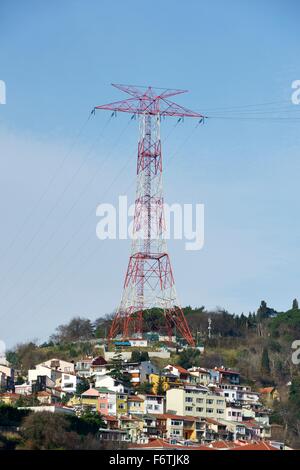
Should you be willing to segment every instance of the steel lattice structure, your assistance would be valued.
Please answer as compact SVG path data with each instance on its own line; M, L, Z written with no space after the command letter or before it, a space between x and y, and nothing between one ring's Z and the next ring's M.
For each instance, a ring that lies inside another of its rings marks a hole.
M190 345L194 346L194 340L177 298L174 279L164 234L166 229L164 222L162 172L162 155L160 133L160 121L162 116L190 117L204 119L204 116L183 107L169 100L169 97L186 92L185 90L160 89L149 87L140 87L114 84L113 86L131 95L129 99L95 107L95 110L108 110L131 113L139 116L139 134L137 165L137 182L131 253L125 279L121 302L113 321L108 337L108 341L120 334L124 340L133 334L141 336L143 331L143 312L155 307L163 310L167 329L170 337L174 326Z

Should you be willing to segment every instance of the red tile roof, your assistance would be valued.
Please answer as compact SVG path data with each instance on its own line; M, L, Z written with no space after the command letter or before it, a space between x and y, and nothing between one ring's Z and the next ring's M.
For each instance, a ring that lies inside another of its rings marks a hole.
M102 356L99 356L92 360L92 366L104 365L108 363L107 362Z
M259 389L259 393L265 394L269 393L273 393L271 392L274 391L274 387L264 387L266 388L261 388Z
M157 449L163 448L170 449L191 450L214 450L202 445L188 445L190 446L175 444L171 444L167 441L164 439L158 438L156 439L150 440L148 443L144 444L131 444L130 443L129 448L141 449L152 449L150 448Z
M248 443L250 444L240 445L230 450L251 450L259 451L274 450L279 450L271 445L269 442L263 441L262 442Z
M172 365L170 364L168 365L176 369L182 374L188 374L189 376L190 372L188 370L178 365Z
M229 441L220 440L218 441L214 441L209 444L209 446L215 449L226 449L235 447L235 445L233 442Z

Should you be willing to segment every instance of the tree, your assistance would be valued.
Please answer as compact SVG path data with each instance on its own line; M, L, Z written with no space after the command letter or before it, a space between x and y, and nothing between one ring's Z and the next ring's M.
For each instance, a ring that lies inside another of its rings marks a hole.
M161 374L160 372L157 385L157 389L156 391L157 395L164 395L164 386L163 379Z
M94 432L94 433L98 432L99 428L105 428L106 426L103 420L103 417L99 413L92 410L93 409L86 408L81 414L79 419L86 423L90 426L90 432Z
M123 361L121 353L117 353L113 356L112 361L113 367L109 373L107 374L109 375L116 380L121 382L125 385L129 387L131 382L130 383L130 378L129 374L123 371Z
M140 393L145 394L151 394L152 388L152 387L151 383L147 382L143 382L137 387L137 391Z
M75 317L67 324L58 326L56 329L56 333L49 338L55 343L63 343L68 342L88 340L94 337L94 328L90 320L83 318L79 317Z
M23 448L31 450L69 450L98 449L105 448L105 444L95 438L95 434L102 425L101 417L93 417L94 421L90 418L85 419L79 418L74 415L68 416L48 412L44 411L30 414L22 421L21 430L21 434L23 441Z
M298 300L296 299L294 299L292 305L292 309L294 310L298 310L299 308Z
M15 385L21 385L25 383L23 382L25 382L23 377L20 375L18 375L15 382Z
M39 406L40 404L40 403L35 394L31 395L20 395L20 397L16 400L15 405L16 407L20 407Z
M141 351L140 354L140 362L147 361L149 361L149 355L147 351Z
M187 369L193 366L198 365L199 365L200 357L200 350L196 349L189 348L182 351L179 356L179 359L178 364Z
M298 416L300 419L300 378L299 376L293 378L291 384L289 392L289 403L294 406Z
M7 404L0 403L0 425L3 426L20 426L22 419L30 413L30 411L28 410L20 410L15 406L5 405Z
M265 346L263 349L261 361L261 372L264 374L270 374L271 371L270 366L270 362L269 357L268 350Z
M84 377L82 377L77 381L76 390L76 395L81 396L81 394L88 390L90 387L90 383L88 379Z
M141 355L139 350L133 350L131 354L131 362L140 362L140 357Z

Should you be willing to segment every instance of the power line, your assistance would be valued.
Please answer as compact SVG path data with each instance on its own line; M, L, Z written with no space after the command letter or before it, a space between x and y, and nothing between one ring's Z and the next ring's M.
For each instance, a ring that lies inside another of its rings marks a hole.
M61 228L67 219L82 197L86 192L104 165L111 155L113 150L119 143L121 138L127 129L130 122L129 120L127 124L122 131L117 139L115 140L114 145L111 150L103 161L101 166L93 173L85 186L66 213L64 217L63 221L59 227ZM56 227L51 233L47 240L40 248L40 249L31 260L31 261L18 277L9 287L0 298L4 299L7 294L23 277L29 270L38 258L40 254L45 248L53 238L57 232L58 227ZM66 245L68 245L73 238L71 236L68 240ZM87 220L89 218L94 209L88 214ZM84 224L81 224L79 231L84 227ZM59 254L61 254L63 250L59 250Z
M12 239L9 245L1 252L1 258L4 254L8 254L10 249L13 247L28 223L32 218L38 208L40 204L47 194L59 174L65 163L68 159L78 139L82 134L88 123L93 113L90 113L88 117L80 128L72 142L70 148L64 156L58 167L55 170L48 182L40 197L38 199L36 203L29 213L25 218L19 228L16 232L16 236Z
M3 280L10 274L14 271L15 268L26 253L45 225L47 221L63 199L63 197L71 186L76 177L84 166L86 164L87 158L92 152L94 148L102 136L106 128L110 122L112 117L110 117L106 122L98 136L85 155L83 160L72 175L70 179L61 192L55 202L48 211L37 229L26 244L21 255L16 261L5 273L0 280L0 284L2 285ZM32 214L35 212L33 210Z

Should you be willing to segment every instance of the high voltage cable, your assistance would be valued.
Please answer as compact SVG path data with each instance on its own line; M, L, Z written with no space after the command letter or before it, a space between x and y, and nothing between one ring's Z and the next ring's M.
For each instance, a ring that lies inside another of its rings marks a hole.
M3 281L7 276L7 274L10 274L18 264L32 244L36 238L43 228L45 224L51 215L58 206L62 199L65 194L71 186L74 180L86 163L88 155L90 155L101 137L102 137L104 131L108 125L111 119L111 116L104 125L96 139L85 154L83 160L72 175L71 178L61 192L55 202L51 207L47 213L46 217L42 221L37 229L26 244L23 250L22 254L10 268L6 271L4 276L0 280L1 286Z
M114 144L110 151L102 162L102 164L92 175L83 189L79 194L78 198L77 198L64 216L63 222L60 224L59 229L63 225L77 204L80 200L82 196L87 190L90 186L90 185L111 155L112 152L119 143L121 138L126 131L130 123L130 119L118 137L114 142ZM28 271L34 263L38 258L40 254L53 238L57 232L57 226L51 233L50 236L47 240L40 248L34 257L26 268L22 271L20 276L18 276L17 281L14 281L8 288L1 297L3 299L7 294ZM82 223L80 230L85 226ZM71 237L68 241L71 241ZM88 219L90 215L89 213Z
M23 221L16 233L16 235L11 241L9 245L2 252L0 256L1 258L4 253L8 253L10 249L14 246L21 233L23 232L24 228L32 218L34 214L39 206L41 202L47 194L49 190L59 174L65 163L68 159L78 139L81 135L86 127L93 113L90 113L88 117L80 128L72 142L69 149L63 158L59 165L55 170L48 182L40 197L38 198L37 202Z
M277 112L280 110L272 110L268 109L267 111L255 110L251 110L247 112L244 112L244 108L250 108L264 106L268 106L280 103L280 104L289 102L290 101L278 102L263 103L255 105L252 104L240 106L217 108L210 108L210 110L219 110L223 109L226 115L226 110L230 113L236 113L239 111L233 111L240 108L239 115L228 116L224 115L214 115L213 113L206 118L213 119L218 119L241 120L251 120L276 121L280 122L289 121L296 121L300 119L300 118L292 116L286 117L278 116L280 117L270 116L266 117L256 116L252 116L255 114L267 114ZM181 144L180 147L185 144L187 140L191 137L200 123L198 123L195 127L190 135L185 139L184 144ZM173 160L174 156L178 153L180 149L177 149L172 155L169 159L169 161ZM68 245L69 243L74 237L73 237L65 244ZM98 247L91 253L92 254L97 251ZM285 111L291 112L293 110L289 109ZM251 116L245 116L245 114L249 114ZM114 181L119 177L118 174ZM120 174L122 173L123 169L121 169ZM80 229L77 233L78 233L82 230ZM83 247L86 243L84 241ZM63 246L62 252L65 248ZM280 111L283 112L282 108ZM178 124L176 122L175 126ZM12 307L14 308L16 304Z
M27 297L27 296L38 283L40 275L36 280L33 286L24 293L10 308L1 318L5 318L9 313L11 313L18 304ZM60 256L70 243L81 231L85 224L81 223L79 230L72 235L67 241L59 251L48 267L51 266L58 256ZM129 162L132 161L132 154L129 158L124 165L117 174L103 194L102 198L106 195L116 181L121 175L128 165ZM78 250L78 247L75 252L75 258L80 251L90 241L90 237L89 239L84 241L80 246ZM173 130L177 126L178 120L164 140L164 142L168 139ZM54 276L50 282L52 285L60 275L60 274ZM197 124L188 138L190 138L193 133L198 126ZM88 215L87 220L89 219L91 214L94 213L94 208ZM98 250L98 246L91 252L95 254ZM70 261L74 261L74 255L71 256ZM46 288L50 285L48 281ZM128 123L128 125L131 121L131 118ZM45 290L43 287L42 292ZM56 295L56 291L53 295Z
M55 262L57 257L60 256L70 243L81 231L85 224L81 223L79 230L72 235L58 252L52 261L48 266L49 267ZM32 285L31 288L26 291L1 317L1 319L5 318L9 314L10 314L19 303L26 298L28 294L32 291ZM107 194L115 182L120 176L127 166L130 161L132 161L132 155L128 158L125 164L117 174L112 181L103 194L102 198ZM79 253L82 248L91 240L89 238L88 241L86 240L81 244L79 250L76 248L75 256ZM34 282L33 289L40 279L39 275ZM86 219L90 218L91 213L94 213L94 208L88 215ZM56 280L59 275L56 274L51 283ZM74 254L70 259L71 261L74 260ZM95 249L97 252L98 248L97 246L97 250ZM29 268L32 266L30 264ZM48 283L47 286L48 288Z

